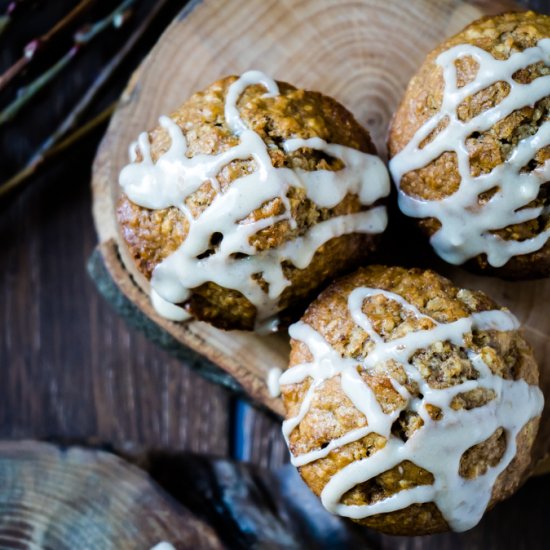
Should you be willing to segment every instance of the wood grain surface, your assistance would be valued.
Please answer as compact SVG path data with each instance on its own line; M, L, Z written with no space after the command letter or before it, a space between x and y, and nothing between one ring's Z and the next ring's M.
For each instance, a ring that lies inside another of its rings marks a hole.
M142 333L128 327L101 297L87 275L85 265L97 241L90 212L89 171L100 135L96 133L34 179L32 186L7 203L0 204L0 439L35 438L62 440L90 440L105 443L114 449L138 455L143 449L183 449L223 456L235 456L276 469L286 459L279 424L270 416L235 401L228 391L207 381L146 339ZM479 526L466 534L452 534L414 539L399 539L371 534L365 541L365 548L438 550L443 549L543 549L547 547L547 520L549 508L550 475L528 482L513 498L489 512ZM40 119L29 120L10 135L13 144L20 143L35 131ZM82 74L76 71L68 76L67 90L83 80ZM547 0L535 0L530 6L548 9ZM49 108L59 110L59 101L54 101Z
M1 240L0 293L2 337L0 347L2 370L0 388L0 437L15 437L93 439L111 443L115 448L164 447L188 448L224 455L230 450L228 441L230 398L224 390L209 383L157 348L140 334L129 330L101 298L87 276L85 266L96 240L89 211L90 199L85 183L90 172L85 167L76 184L59 170L50 177L58 178L55 191L42 185L23 195L0 216ZM89 149L82 157L82 161L91 160Z

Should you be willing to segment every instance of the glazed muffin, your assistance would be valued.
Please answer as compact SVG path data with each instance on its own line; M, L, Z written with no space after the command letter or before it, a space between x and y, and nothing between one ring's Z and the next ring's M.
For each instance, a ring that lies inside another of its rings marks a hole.
M506 278L528 278L549 276L550 270L550 16L528 12L505 14L476 21L432 51L410 83L392 122L389 134L390 170L399 191L399 206L405 214L419 219L420 226L430 238L435 251L448 262L467 266Z
M158 311L171 319L182 320L191 316L225 329L263 329L276 327L280 313L303 301L328 280L365 260L375 247L377 237L386 227L386 209L378 202L389 193L389 177L367 133L344 107L329 97L276 81L255 70L238 77L227 77L196 93L169 117L161 117L159 127L141 135L136 145L131 146L131 163L120 172L123 193L117 210L121 233L136 266L151 283L151 298Z
M279 378L287 416L283 428L294 465L328 510L389 534L414 535L469 529L478 522L486 509L513 493L525 477L543 405L542 393L538 387L538 369L531 350L518 329L518 322L510 312L499 307L483 293L457 288L448 280L431 271L371 265L330 285L310 306L301 321L291 326L291 352L289 369Z

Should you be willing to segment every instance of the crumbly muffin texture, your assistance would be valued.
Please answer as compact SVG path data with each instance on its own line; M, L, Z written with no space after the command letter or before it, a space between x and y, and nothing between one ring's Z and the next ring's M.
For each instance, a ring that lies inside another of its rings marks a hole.
M409 84L402 101L394 116L390 129L388 143L391 157L398 155L422 125L441 110L444 86L442 70L435 62L440 53L460 44L471 44L488 52L497 60L507 59L513 54L535 46L541 39L550 38L550 16L529 12L517 12L479 19L432 51ZM471 133L466 141L472 177L487 174L508 160L520 141L536 133L542 124L550 119L550 95L531 105L525 105L498 121L487 131ZM456 192L461 181L455 152L447 151L421 169L410 171L401 178L400 187L405 194L427 200L439 200ZM514 256L504 266L495 268L490 265L485 254L478 255L469 262L470 267L507 278L530 278L550 275L550 239L543 247L531 253ZM491 231L503 239L521 241L535 237L550 227L550 182L545 182L540 187L538 196L523 208L543 207L541 214L534 219ZM457 108L459 121L465 122L499 104L510 92L510 84L499 81L466 98ZM477 74L479 65L472 57L466 56L456 61L457 85L461 87L473 81ZM517 83L526 84L550 74L550 66L540 62L518 70L512 77ZM550 159L550 145L540 149L523 171L531 171L541 167ZM419 221L420 228L430 237L440 228L440 220L433 218L426 218ZM478 201L480 205L486 204L499 190L495 188L479 194ZM431 142L446 125L444 121L425 140L423 144Z
M241 118L247 126L258 134L266 144L273 166L307 170L340 170L343 166L341 161L315 149L302 148L294 152L286 152L282 145L286 139L319 137L328 142L347 146L369 154L376 153L368 133L343 106L331 98L316 92L300 90L279 81L280 95L267 98L264 86L254 84L245 89L237 104ZM172 207L159 210L151 210L136 205L123 195L119 202L117 214L122 236L139 270L150 280L154 268L177 249L186 238L189 228L188 220L179 209ZM228 89L238 78L233 76L219 80L203 91L195 94L170 116L184 133L188 145L187 156L192 157L201 154L216 155L238 145L239 139L229 128L224 116L224 108ZM308 268L299 269L287 261L283 266L285 276L290 283L282 293L279 304L281 310L302 301L327 280L357 265L374 249L376 240L374 235L352 233L332 239L319 248ZM333 208L321 208L307 198L303 189L291 187L288 197L292 216L297 222L294 228L283 220L258 231L248 240L259 252L271 249L304 234L315 224L333 217L365 210L356 196L349 195ZM184 307L195 317L226 329L253 329L257 308L239 292L208 282L195 289ZM239 178L256 170L254 159L232 161L217 174L221 194ZM210 182L206 182L186 199L185 205L193 217L198 217L212 202L218 192ZM263 205L238 222L244 224L281 214L286 206L277 197ZM156 160L170 148L170 138L165 128L159 127L149 133L152 160ZM210 249L205 254L216 250L220 240L213 235ZM264 284L259 274L258 283Z
M457 288L448 280L431 271L370 266L338 281L325 290L306 312L302 321L315 329L340 356L361 362L374 347L372 337L352 319L348 305L350 293L361 286L382 289L399 295L428 317L417 317L397 302L382 295L375 295L363 301L362 310L378 335L388 342L412 332L431 328L434 320L440 323L449 323L478 312L499 309L484 293ZM519 331L480 330L467 334L463 348L448 342L437 342L416 352L409 360L432 388L449 388L468 380L475 380L479 375L467 355L467 350L479 353L492 372L507 380L523 380L534 386L538 381L538 369L531 350ZM289 436L289 447L294 457L325 447L332 441L356 429L368 426L370 420L357 409L342 389L339 375L324 381L315 392L308 411ZM425 424L419 415L405 406L406 402L396 389L391 379L406 387L412 398L419 397L418 385L408 377L402 366L391 360L368 369L357 366L362 379L371 389L385 414L403 408L392 427L392 435L406 441ZM335 474L353 462L372 456L387 445L386 438L376 433L370 433L360 439L336 448L326 456L301 466L300 473L307 484L318 496ZM342 504L371 504L385 499L403 490L435 482L432 473L407 460L350 490L342 498ZM363 524L388 533L412 535L440 532L450 528L434 502L413 504L403 509L375 515L358 520ZM538 419L532 419L518 432L516 456L494 483L490 506L508 496L518 487L530 462L530 451L537 429ZM468 480L482 475L503 456L507 443L504 431L500 427L486 440L468 449L460 459L460 475ZM281 386L288 420L298 415L312 381L309 377L300 382ZM450 408L468 410L483 407L495 397L494 391L481 387L454 396ZM308 345L293 339L289 368L312 361L313 357ZM427 405L430 418L436 421L442 416L439 407Z

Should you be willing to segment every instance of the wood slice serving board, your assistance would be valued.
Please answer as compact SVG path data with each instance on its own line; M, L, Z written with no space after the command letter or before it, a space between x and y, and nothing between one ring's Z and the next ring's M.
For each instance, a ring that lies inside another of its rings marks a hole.
M95 161L93 179L94 215L100 243L98 249L104 266L121 293L171 342L201 354L212 373L213 364L228 373L235 384L250 397L278 414L282 414L282 401L270 397L266 386L267 372L273 367L286 368L289 347L287 334L263 337L241 332L223 332L200 322L178 324L165 320L156 314L149 302L147 285L132 276L132 265L124 260L125 248L121 244L115 218L115 207L119 196L118 173L128 161L128 145L144 130L156 126L159 115L170 113L191 94L223 76L255 68L300 87L321 91L341 101L371 133L381 155L386 156L385 138L388 124L408 81L427 53L439 42L481 15L509 10L511 3L489 1L476 3L454 0L364 0L360 1L308 0L206 0L191 3L169 27L133 76L112 119ZM550 280L513 283L470 274L460 269L444 266L430 255L430 264L462 286L484 290L500 303L509 307L524 323L526 335L535 349L541 367L542 387L550 398L550 320L546 303L550 301ZM546 408L536 451L539 472L544 471L543 459L550 451L550 409ZM390 261L396 264L405 263L401 255L407 248L399 238L392 243Z

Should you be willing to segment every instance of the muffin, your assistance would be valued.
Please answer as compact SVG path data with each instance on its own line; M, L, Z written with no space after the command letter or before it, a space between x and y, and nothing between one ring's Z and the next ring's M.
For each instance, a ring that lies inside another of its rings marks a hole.
M531 350L519 331L516 318L479 291L462 290L432 271L371 265L330 285L310 306L301 321L290 327L291 352L289 369L279 378L287 416L282 428L295 466L328 510L389 534L414 535L469 529L477 523L486 509L513 493L525 477L543 405L542 393L538 387L538 369Z
M512 279L543 277L550 275L550 38L550 16L527 12L505 14L476 21L432 51L409 84L389 130L390 170L399 191L399 206L406 215L416 218L438 255L451 264L465 264L473 269Z
M372 252L387 223L386 209L379 201L389 193L389 176L366 130L359 125L350 112L332 98L276 81L257 71L250 71L239 77L227 77L196 93L169 117L161 117L160 126L148 134L144 132L130 149L131 163L122 169L119 180L123 191L117 213L122 237L139 272L151 281L151 298L158 312L176 321L191 316L224 329L269 330L277 327L281 313L301 303L335 275L353 269Z

